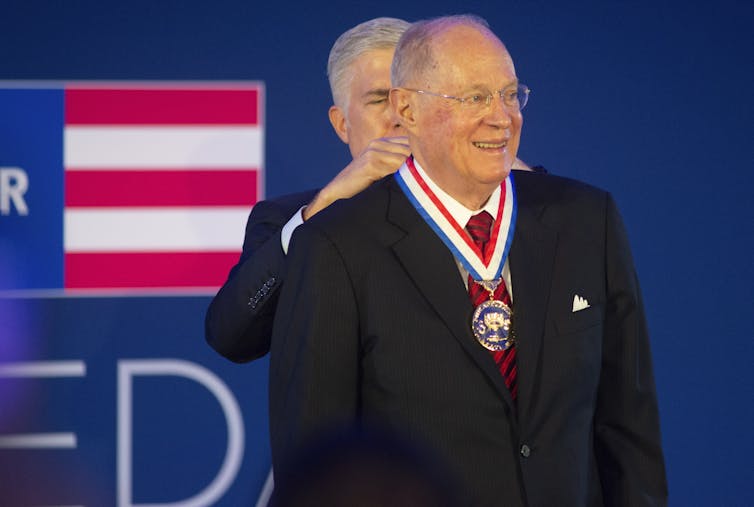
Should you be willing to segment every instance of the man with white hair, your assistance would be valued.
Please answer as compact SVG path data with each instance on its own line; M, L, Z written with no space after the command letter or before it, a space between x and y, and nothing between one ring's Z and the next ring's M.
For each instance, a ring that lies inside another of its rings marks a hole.
M519 143L528 88L518 81L510 54L482 19L468 16L452 16L413 24L399 40L392 66L391 107L407 134L412 154L395 175L388 176L349 200L335 203L302 226L293 239L273 332L270 369L270 426L274 469L279 485L291 487L288 468L306 443L340 426L388 428L437 453L452 468L473 506L666 506L667 491L648 335L636 276L622 221L609 193L573 180L528 172L511 173Z
M329 110L330 121L339 138L347 144L354 159L322 189L299 193L257 203L249 216L242 253L238 264L233 267L226 282L210 304L205 321L205 336L210 345L222 355L236 362L245 362L263 356L269 351L271 330L279 289L283 282L285 257L289 242L295 228L338 199L350 197L386 175L395 172L410 153L405 135L397 124L389 107L390 69L395 46L410 23L399 19L383 17L364 22L343 33L336 41L330 52L327 69L334 104Z

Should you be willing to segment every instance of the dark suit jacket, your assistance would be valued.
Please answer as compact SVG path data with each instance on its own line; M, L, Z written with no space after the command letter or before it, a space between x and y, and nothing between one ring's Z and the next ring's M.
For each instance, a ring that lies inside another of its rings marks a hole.
M276 478L284 479L287 465L303 443L319 431L340 424L374 424L391 428L435 449L451 466L469 493L470 504L506 506L633 506L665 505L667 493L648 337L639 289L622 222L609 194L586 185L554 176L515 172L519 212L510 257L520 399L515 407L489 353L476 342L469 327L472 307L453 256L413 208L391 176L351 199L334 204L297 229L289 253L287 279L279 300L272 341L270 375L270 430ZM574 294L589 300L589 308L572 313Z
M265 355L269 351L272 325L280 287L284 278L285 266L285 256L281 244L281 230L298 209L310 202L317 193L313 190L259 202L254 205L247 222L242 253L239 262L231 270L227 280L209 305L205 320L205 339L216 351L235 362L246 362Z
M281 229L301 207L311 202L319 190L315 189L259 202L254 205L247 222L242 253L238 262L231 270L227 280L210 303L205 319L205 338L210 345L223 356L235 362L244 363L263 356L269 351L272 327L279 291L285 276L285 255L281 246ZM533 166L532 171L547 173L546 169L541 166Z

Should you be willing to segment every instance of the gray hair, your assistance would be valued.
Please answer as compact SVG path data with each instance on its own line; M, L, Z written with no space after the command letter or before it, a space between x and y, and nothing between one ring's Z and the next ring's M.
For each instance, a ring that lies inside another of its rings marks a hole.
M402 35L411 25L405 21L397 18L379 17L362 23L350 29L341 35L335 42L329 54L327 72L334 103L341 107L347 107L347 87L352 77L349 68L354 61L365 52L384 49L394 49Z
M420 76L438 64L433 54L432 43L434 37L452 27L460 25L469 26L496 37L489 27L488 23L481 17L467 14L446 16L416 22L412 24L410 28L405 31L397 46L391 67L391 80L392 86L404 86L411 77Z

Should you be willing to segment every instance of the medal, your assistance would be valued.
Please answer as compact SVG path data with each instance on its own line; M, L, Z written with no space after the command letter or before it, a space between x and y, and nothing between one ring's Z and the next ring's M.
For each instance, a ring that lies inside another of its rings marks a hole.
M418 163L410 156L396 174L395 178L411 203L422 217L460 262L475 282L483 286L490 293L490 298L476 307L471 320L471 329L478 342L487 349L493 351L505 350L514 345L512 329L512 311L508 305L494 298L494 291L502 281L502 271L513 239L516 217L516 202L515 191L511 174L501 183L499 191L499 204L490 239L492 246L482 253L437 197L417 169Z
M509 306L502 301L494 299L494 291L500 283L501 279L490 281L477 281L490 293L490 299L483 302L477 307L472 317L472 330L478 342L487 349L491 351L503 351L514 345L514 340L512 334L512 312Z

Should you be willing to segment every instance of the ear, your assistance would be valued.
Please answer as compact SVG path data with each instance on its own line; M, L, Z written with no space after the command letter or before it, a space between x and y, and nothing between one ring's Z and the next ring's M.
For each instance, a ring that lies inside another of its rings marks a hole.
M389 96L390 102L394 117L402 126L408 130L412 130L416 123L414 115L414 109L411 94L409 91L399 88L391 88Z
M332 105L328 112L330 122L339 138L345 143L348 144L349 142L348 127L345 115L342 109L338 106Z

